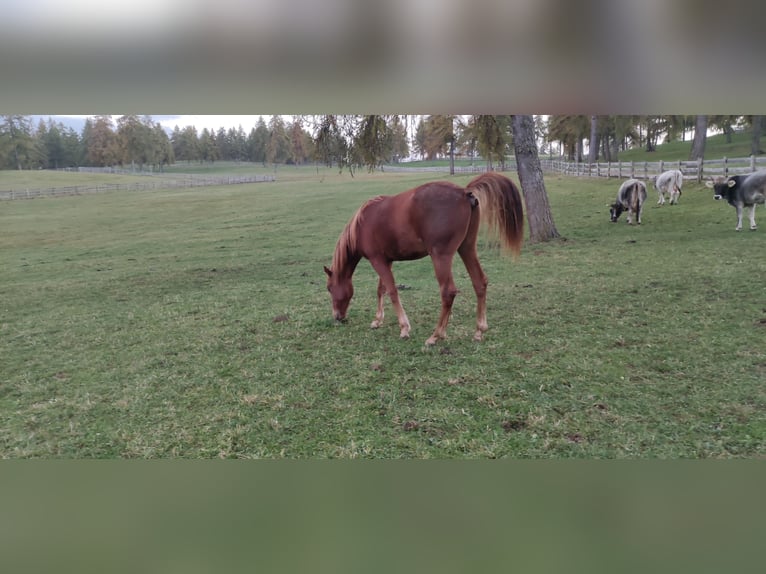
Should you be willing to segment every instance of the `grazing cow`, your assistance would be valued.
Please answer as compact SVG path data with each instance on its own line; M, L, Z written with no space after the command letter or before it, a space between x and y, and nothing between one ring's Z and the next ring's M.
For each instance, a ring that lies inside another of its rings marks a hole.
M742 227L742 213L744 207L749 207L750 229L754 231L757 227L755 221L755 204L766 204L766 169L746 175L737 175L726 178L720 177L709 181L705 184L714 190L714 196L715 200L726 199L729 204L735 207L737 215L737 222L736 231L740 231Z
M659 199L657 204L662 205L665 203L665 196L668 195L670 205L676 204L680 196L683 183L683 173L679 170L668 170L656 177L654 181L654 186L658 193Z
M647 196L646 185L642 181L635 179L628 179L620 186L617 197L616 202L610 205L610 214L611 222L616 222L623 211L627 210L627 223L632 225L632 217L635 213L637 224L641 224L641 215L644 202Z

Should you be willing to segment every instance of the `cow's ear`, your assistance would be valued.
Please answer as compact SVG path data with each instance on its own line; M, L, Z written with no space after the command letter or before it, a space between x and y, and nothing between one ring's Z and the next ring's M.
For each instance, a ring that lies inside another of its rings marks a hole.
M324 266L324 270L328 277L332 277L332 269L331 271L328 267Z
M705 182L706 187L711 188L715 187L714 186L714 182L711 180L709 180Z
M727 183L728 187L734 187L736 184L737 183L736 180L730 179L729 179Z

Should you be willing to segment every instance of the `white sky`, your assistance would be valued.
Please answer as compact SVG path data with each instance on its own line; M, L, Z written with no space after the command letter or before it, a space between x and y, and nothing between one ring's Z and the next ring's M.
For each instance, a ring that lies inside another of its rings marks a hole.
M232 128L236 129L241 126L246 135L250 133L251 129L255 128L259 118L263 117L264 121L268 123L272 115L151 115L154 121L171 131L177 126L182 129L187 126L194 126L200 134L204 128L215 132L222 127L226 130ZM67 117L85 119L95 115L74 115L60 114L52 117ZM111 115L115 124L120 115ZM285 120L289 120L286 115Z
M172 130L177 126L182 129L187 126L195 126L199 133L206 128L212 131L216 131L222 127L227 131L231 128L237 129L241 126L246 134L250 133L251 129L255 128L260 116L267 124L271 116L266 115L180 115L178 116L153 116L155 121L160 123L162 126Z

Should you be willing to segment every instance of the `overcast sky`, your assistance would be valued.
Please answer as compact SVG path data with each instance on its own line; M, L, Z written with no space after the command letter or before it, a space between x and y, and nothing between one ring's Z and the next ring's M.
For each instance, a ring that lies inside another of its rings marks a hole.
M182 129L187 126L193 126L200 132L206 128L216 132L221 126L225 129L242 127L247 135L256 125L261 116L268 123L271 115L152 115L153 120L159 123L170 132L177 126ZM51 115L43 117L50 117L56 122L60 121L66 125L75 125L74 123L70 124L67 119L75 120L76 125L84 125L86 118L95 116L81 115ZM120 115L112 115L115 124ZM82 127L75 129L80 132Z

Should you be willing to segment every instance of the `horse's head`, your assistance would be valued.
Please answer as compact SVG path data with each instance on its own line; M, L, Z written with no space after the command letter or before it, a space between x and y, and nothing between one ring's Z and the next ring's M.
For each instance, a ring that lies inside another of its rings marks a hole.
M336 321L344 321L354 290L352 281L350 277L343 277L325 266L324 270L327 275L327 289L331 296L332 302L333 316Z

